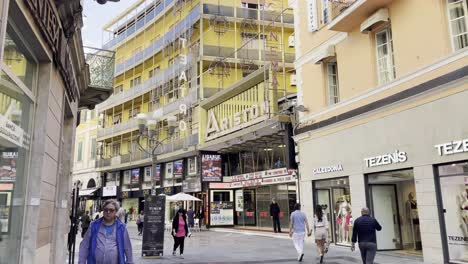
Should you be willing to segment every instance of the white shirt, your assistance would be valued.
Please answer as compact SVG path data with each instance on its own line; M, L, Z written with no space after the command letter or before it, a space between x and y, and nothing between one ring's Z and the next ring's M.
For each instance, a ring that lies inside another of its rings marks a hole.
M318 216L314 216L313 225L314 228L323 227L327 228L329 227L328 225L328 221L326 216L325 213L322 217L322 221L319 221L317 217Z

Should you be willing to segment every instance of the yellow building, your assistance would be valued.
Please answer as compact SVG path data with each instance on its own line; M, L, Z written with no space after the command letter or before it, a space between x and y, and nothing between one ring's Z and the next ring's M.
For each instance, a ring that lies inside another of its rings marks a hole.
M466 196L466 182L468 153L467 112L468 88L467 82L468 62L467 1L463 0L342 0L295 1L296 68L298 87L298 102L302 109L295 139L298 146L301 195L301 202L310 216L314 206L321 205L329 217L331 239L335 244L350 245L354 219L360 216L361 208L367 206L384 228L377 234L377 250L407 250L423 257L426 263L468 263L468 246L454 241L468 236L464 215Z
M114 94L105 102L98 106L100 125L97 135L98 144L102 151L96 167L105 177L104 186L122 178L117 197L122 198L124 208L142 209L141 202L151 187L152 174L157 182L158 192L174 193L181 191L196 193L202 192L202 182L200 178L200 146L206 139L207 109L199 106L200 102L234 86L250 74L261 69L263 78L270 80L260 94L272 100L271 111L277 111L277 100L295 93L293 15L285 0L258 1L254 0L205 0L177 1L173 0L151 1L139 1L104 27L111 37L103 48L115 50L116 60ZM161 144L155 149L155 141L139 135L137 114L146 113L157 138ZM245 106L256 103L259 91L249 97L238 98L239 102L244 101ZM157 166L152 173L150 166L152 162L150 154L153 150L157 157ZM169 128L175 117L178 126L171 135Z

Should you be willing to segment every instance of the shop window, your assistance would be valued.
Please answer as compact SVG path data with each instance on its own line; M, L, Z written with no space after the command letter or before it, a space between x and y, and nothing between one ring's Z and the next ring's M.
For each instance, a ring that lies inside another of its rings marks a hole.
M328 100L328 104L331 105L335 104L339 102L339 92L338 77L337 62L335 61L331 61L326 64L327 80L327 88Z
M395 69L394 64L394 59L392 37L392 33L390 28L385 28L375 34L375 35L377 66L378 80L380 85L387 83L395 79L396 77Z
M336 244L348 246L351 244L351 240L353 223L353 213L351 209L351 200L349 182L348 177L344 178L339 178L326 180L316 181L313 182L314 186L314 201L315 205L320 205L329 222L329 235Z
M462 49L468 46L468 19L467 12L468 14L467 1L465 0L447 0L447 4L449 24L451 36L451 39L454 50Z
M369 191L369 198L371 213L378 220L382 227L381 231L377 233L377 245L379 250L422 250L418 208L413 170L409 169L396 171L384 172L368 175Z
M451 263L468 263L468 244L467 240L468 236L468 162L460 162L453 164L438 166L437 169L440 185L440 194L442 202L444 226L448 251L448 256Z

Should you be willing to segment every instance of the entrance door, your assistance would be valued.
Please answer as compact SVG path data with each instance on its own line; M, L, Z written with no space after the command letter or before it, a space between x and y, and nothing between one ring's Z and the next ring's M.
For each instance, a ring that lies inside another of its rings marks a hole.
M334 236L332 236L334 227L331 223L331 220L335 218L334 217L331 213L333 209L332 207L331 209L331 203L330 190L328 189L319 189L316 191L317 199L317 204L322 206L323 211L327 218L329 226L329 237L334 243ZM314 210L315 212L315 207Z
M372 210L374 216L378 221L382 227L382 230L377 232L377 246L379 250L391 250L400 249L400 229L399 224L396 191L396 185L370 185Z

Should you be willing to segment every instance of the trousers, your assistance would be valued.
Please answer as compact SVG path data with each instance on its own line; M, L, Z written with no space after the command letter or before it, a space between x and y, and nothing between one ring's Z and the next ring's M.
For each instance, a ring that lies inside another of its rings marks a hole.
M180 246L180 254L183 254L184 248L184 243L185 237L178 237L174 236L174 244L173 251L174 253L179 246Z
M281 229L280 222L278 214L277 216L274 216L272 217L273 223L274 232L281 232Z
M363 264L374 264L374 259L376 254L377 248L377 247L376 243L368 242L359 242L359 247Z
M293 243L296 250L298 254L299 255L303 254L304 242L305 236L305 232L299 233L294 232L292 236Z

